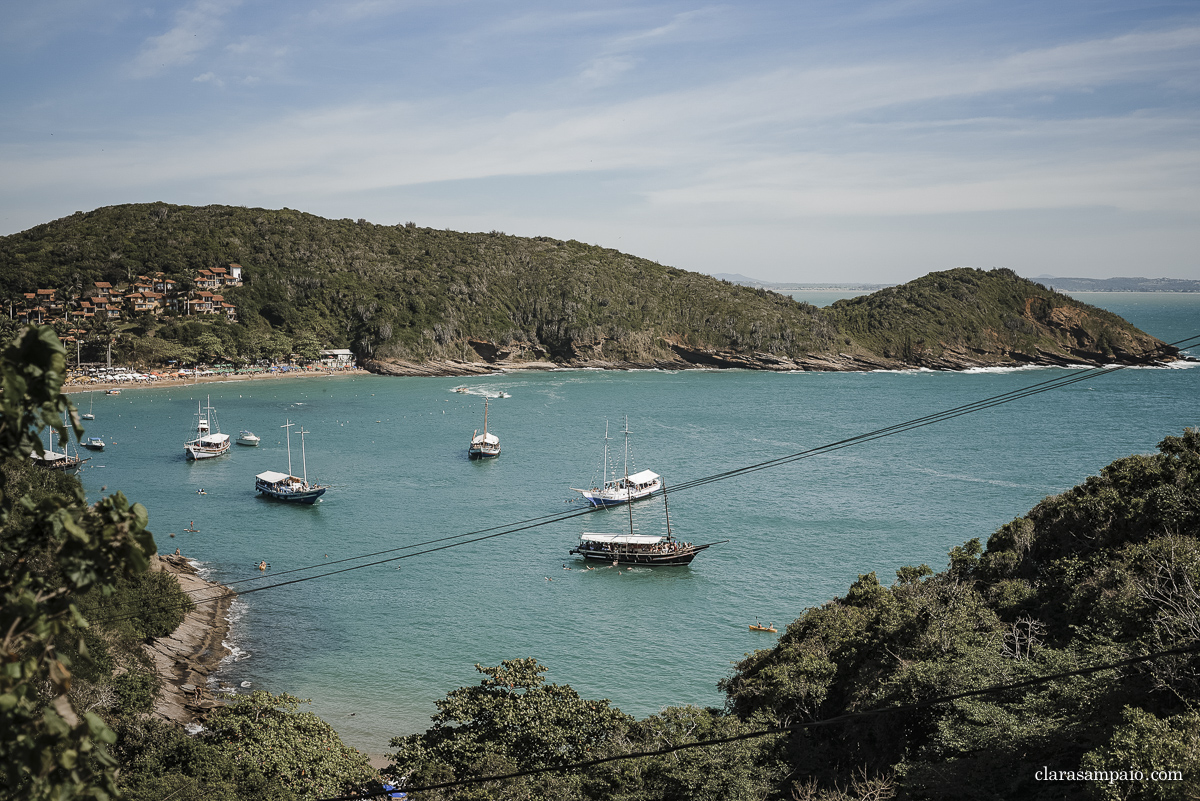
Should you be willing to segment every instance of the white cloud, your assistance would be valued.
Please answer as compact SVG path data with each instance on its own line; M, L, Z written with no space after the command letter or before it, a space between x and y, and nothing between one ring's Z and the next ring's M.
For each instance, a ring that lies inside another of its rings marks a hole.
M239 4L241 0L198 0L177 12L174 27L162 34L147 39L143 44L141 51L131 64L131 73L136 77L148 77L166 69L191 63L201 51L210 46L222 28L222 18Z
M515 194L490 211L453 187L455 182L569 175L583 195L612 176L622 179L621 200L596 209L589 230L619 231L627 223L676 230L678 240L722 224L775 226L780 243L816 219L911 220L942 215L1109 209L1121 214L1200 219L1200 146L1196 141L1197 116L1191 103L1133 112L1085 104L1088 113L1062 108L1061 98L1138 81L1157 89L1200 67L1200 28L1187 27L951 61L939 57L808 69L790 67L639 96L633 86L614 102L588 102L580 91L555 105L561 95L526 84L488 94L497 111L485 111L470 96L450 94L432 101L334 104L240 123L225 115L218 130L154 128L154 133L101 144L0 147L5 198L57 191L72 197L85 191L130 199L156 197L328 209L349 197L364 205L336 216L372 217L371 206L390 192L414 196L422 185L439 185L461 215L535 215L536 200ZM587 75L595 84L614 80L636 68L656 43L688 34L699 18L680 18L601 45ZM193 81L234 86L274 77L251 58L270 52L265 38L243 38L222 51L237 64L203 71ZM174 30L213 43L229 6L210 2L180 14ZM584 213L567 205L560 216L582 226ZM644 253L680 264L667 251Z
M579 76L583 83L594 86L605 85L614 81L622 75L633 70L639 59L634 53L673 41L692 40L708 36L712 25L720 15L721 9L707 8L676 14L666 23L628 33L623 33L602 43L597 55L586 62Z
M212 83L219 87L224 87L224 82L216 74L210 71L197 76L193 78L193 82L200 83Z

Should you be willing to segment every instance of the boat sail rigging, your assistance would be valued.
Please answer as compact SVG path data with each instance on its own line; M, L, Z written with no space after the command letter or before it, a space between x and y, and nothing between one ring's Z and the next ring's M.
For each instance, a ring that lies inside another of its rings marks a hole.
M292 476L292 463L290 445L290 429L296 425L288 419L283 427L287 433L288 471L286 474L272 471L266 471L257 475L255 484L256 490L268 497L287 502L313 504L327 491L329 485L309 484L307 477L304 436L309 433L300 427L302 458L302 477Z
M228 453L230 448L230 436L220 432L214 408L211 405L211 396L209 396L204 407L198 406L195 425L196 437L185 443L185 453L188 460L198 460L216 457Z
M469 446L468 455L470 459L495 457L500 455L500 442L497 436L488 432L488 398L484 396L485 404L484 429L481 435L477 429L473 435Z
M80 458L77 448L73 455L70 449L70 439L65 440L64 451L60 453L53 450L53 428L48 428L47 445L39 456L36 449L30 453L30 457L35 465L49 469L66 473L76 473L89 458Z
M665 482L661 482L666 530L665 535L644 535L635 533L632 504L629 505L629 534L593 533L586 532L580 535L579 544L568 552L583 557L585 561L607 562L613 565L675 566L690 564L697 554L717 543L710 543L697 545L676 539L671 528Z
M610 461L609 444L610 440L607 420L604 441L601 480L602 486L587 489L569 488L580 493L585 500L593 506L613 506L628 503L650 497L663 487L661 476L649 470L643 470L633 474L629 474L630 456L630 449L628 417L626 415L625 422L624 474L620 477L609 476L610 462L615 472L616 465Z

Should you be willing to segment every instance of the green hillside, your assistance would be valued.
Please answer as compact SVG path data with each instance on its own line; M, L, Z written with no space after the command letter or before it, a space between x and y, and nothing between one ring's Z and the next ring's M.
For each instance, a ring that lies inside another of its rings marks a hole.
M775 369L851 369L911 365L950 367L1005 363L1145 360L1159 343L1115 317L1020 278L1010 271L953 270L821 310L773 292L740 286L601 247L543 237L523 238L499 233L463 233L405 225L383 226L360 220L330 220L295 211L221 206L191 207L156 203L115 206L79 213L0 239L0 294L18 302L22 293L50 287L74 298L100 280L117 285L160 271L187 286L198 270L238 263L244 267L245 285L223 293L237 308L237 324L204 318L122 317L117 353L126 360L145 362L215 360L245 362L327 347L347 347L381 370L391 363L438 363L450 371L456 362L518 362L541 358L564 364L689 366L694 364Z
M1119 316L1081 302L1021 278L1008 270L983 271L963 268L926 275L911 282L863 296L838 301L828 310L838 329L873 351L889 358L935 366L989 354L1004 356L1016 362L1035 362L1060 359L1134 360L1148 347L1148 341Z

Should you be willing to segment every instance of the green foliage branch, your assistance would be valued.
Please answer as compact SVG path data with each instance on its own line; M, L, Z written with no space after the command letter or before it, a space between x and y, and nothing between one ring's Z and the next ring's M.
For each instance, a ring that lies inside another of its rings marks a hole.
M0 787L5 796L34 799L107 798L115 791L114 762L104 747L116 738L102 718L94 712L77 713L68 696L72 681L70 658L56 649L56 642L76 637L78 655L89 657L83 634L89 627L75 600L89 589L110 594L119 582L145 571L156 546L147 526L147 510L116 493L89 507L78 484L67 494L12 497L5 470L0 488L0 525L5 529L0 544ZM60 391L65 374L66 353L51 327L25 328L0 354L0 461L27 460L31 452L43 452L40 436L46 426L66 437L65 415L77 437L82 433L76 412ZM13 515L23 515L28 525L8 526Z
M310 702L284 693L276 696L264 691L255 691L217 709L206 722L205 741L237 764L248 766L281 787L290 797L306 799L336 796L364 786L372 780L375 773L364 754L345 745L331 726L311 712L298 712L299 704Z

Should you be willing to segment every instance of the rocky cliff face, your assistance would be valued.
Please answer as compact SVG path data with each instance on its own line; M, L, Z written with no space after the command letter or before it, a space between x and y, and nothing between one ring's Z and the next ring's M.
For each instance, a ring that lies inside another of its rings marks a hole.
M686 336L670 332L642 335L636 346L600 339L560 343L555 352L534 342L498 343L474 337L466 341L476 360L447 359L421 362L379 359L367 363L368 370L397 375L468 375L504 369L569 367L686 369L693 368L792 371L860 371L915 368L958 370L980 367L1036 365L1082 366L1163 364L1182 358L1178 350L1141 331L1119 317L1023 279L1006 270L982 271L965 269L931 274L905 285L884 290L819 310L815 325L831 332L823 339L836 343L833 347L801 353L768 352L752 349L715 348L691 344Z

